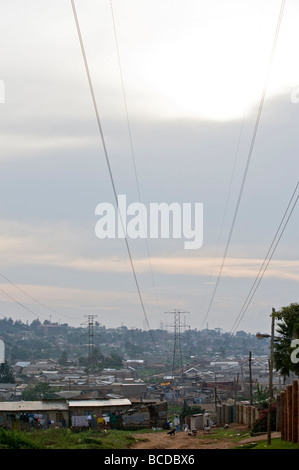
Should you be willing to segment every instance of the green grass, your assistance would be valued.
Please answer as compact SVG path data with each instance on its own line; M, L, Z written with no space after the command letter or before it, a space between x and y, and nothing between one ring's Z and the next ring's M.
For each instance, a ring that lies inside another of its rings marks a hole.
M283 440L279 438L273 438L275 439L271 439L271 443L269 446L267 443L267 439L260 441L255 442L241 446L237 447L239 449L261 449L278 450L287 449L285 450L292 449L299 449L299 445L286 441Z
M0 449L100 449L128 449L137 442L135 435L136 432L139 434L153 432L149 429L144 429L136 431L126 430L108 430L106 434L102 431L94 431L90 430L79 432L73 432L69 429L56 429L52 428L47 430L17 431L5 431L0 428ZM240 445L241 440L251 437L249 430L241 431L237 429L231 428L226 429L222 428L213 428L211 434L205 434L199 438L215 440L226 439L235 442L235 449L299 449L299 445L276 438L271 440L271 444L267 446L267 439L259 441L258 440L244 445ZM139 435L138 442L141 440Z
M237 429L231 428L226 429L222 428L213 428L212 433L201 436L199 438L205 439L209 438L214 439L228 439L236 443L235 449L295 449L299 450L299 444L294 444L290 442L277 438L271 439L271 443L269 446L267 443L267 437L263 440L259 441L259 440L246 444L242 445L238 445L239 442L245 439L253 437L252 436L249 430L241 431Z
M215 439L228 439L237 442L239 441L250 437L250 432L246 430L242 431L238 429L230 428L226 429L219 427L220 428L215 427L217 428L212 428L212 430L210 434L204 434L199 438L202 439L208 439L206 438Z
M130 431L116 430L109 430L105 433L100 431L84 431L75 433L68 429L47 429L49 430L18 431L20 432L5 431L0 434L0 449L8 448L19 449L31 448L38 449L127 449L137 441L134 436L134 432Z

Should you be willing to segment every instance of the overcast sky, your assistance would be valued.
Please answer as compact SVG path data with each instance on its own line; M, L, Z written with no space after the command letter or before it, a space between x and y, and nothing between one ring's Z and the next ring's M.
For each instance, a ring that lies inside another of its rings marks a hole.
M231 331L261 267L298 181L299 68L297 51L299 6L296 0L286 0L271 69L269 64L282 1L272 0L76 0L76 8L117 194L126 195L128 204L141 201L148 209L151 203L203 203L203 245L197 250L184 250L184 239L128 239L137 278L149 325L154 329L173 321L168 311L182 309L182 321L194 328L220 328ZM1 138L0 171L0 315L30 322L36 318L78 326L90 315L107 327L122 326L147 328L125 242L121 239L98 239L95 232L97 205L104 202L116 204L92 101L71 4L69 0L0 0L0 120ZM296 206L261 282L237 328L252 333L269 331L271 311L298 301L298 210ZM266 94L256 136L253 140L258 111L265 84Z

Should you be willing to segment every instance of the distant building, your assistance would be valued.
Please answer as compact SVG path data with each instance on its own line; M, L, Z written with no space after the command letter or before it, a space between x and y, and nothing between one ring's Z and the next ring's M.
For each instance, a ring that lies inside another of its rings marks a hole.
M61 427L64 419L67 423L68 417L68 404L64 401L53 401L27 401L5 402L0 402L0 426L3 426L11 430L25 430L32 426L47 428L53 426L57 426Z
M5 345L3 340L1 338L0 340L0 364L5 363Z
M62 326L57 323L51 324L53 323L43 323L45 324L41 324L38 326L38 330L42 335L47 336L56 336L56 337L62 334Z
M139 427L151 428L153 426L160 427L164 426L167 420L167 402L137 401L133 403L128 399L118 398L112 399L80 399L58 400L27 401L7 402L0 402L0 425L13 430L24 430L33 427L40 427L45 429L53 427L67 427L71 426L75 429L94 428L125 428L127 429Z
M240 364L236 361L228 361L218 362L212 361L214 362L210 362L210 366L217 368L223 369L225 368L234 367L238 367L239 365Z

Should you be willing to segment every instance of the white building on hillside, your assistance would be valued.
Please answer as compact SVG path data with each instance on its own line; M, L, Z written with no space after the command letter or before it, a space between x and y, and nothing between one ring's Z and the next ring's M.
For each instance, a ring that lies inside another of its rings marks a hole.
M5 363L5 345L3 340L1 338L0 340L0 364Z

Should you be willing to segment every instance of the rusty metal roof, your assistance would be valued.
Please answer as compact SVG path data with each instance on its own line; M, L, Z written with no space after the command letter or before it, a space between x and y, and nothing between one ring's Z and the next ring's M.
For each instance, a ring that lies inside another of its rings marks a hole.
M78 400L68 400L68 403L70 408L79 407L87 407L91 408L98 407L122 406L130 406L132 402L128 399L122 399L118 398L116 399L104 399L84 400L86 399Z

